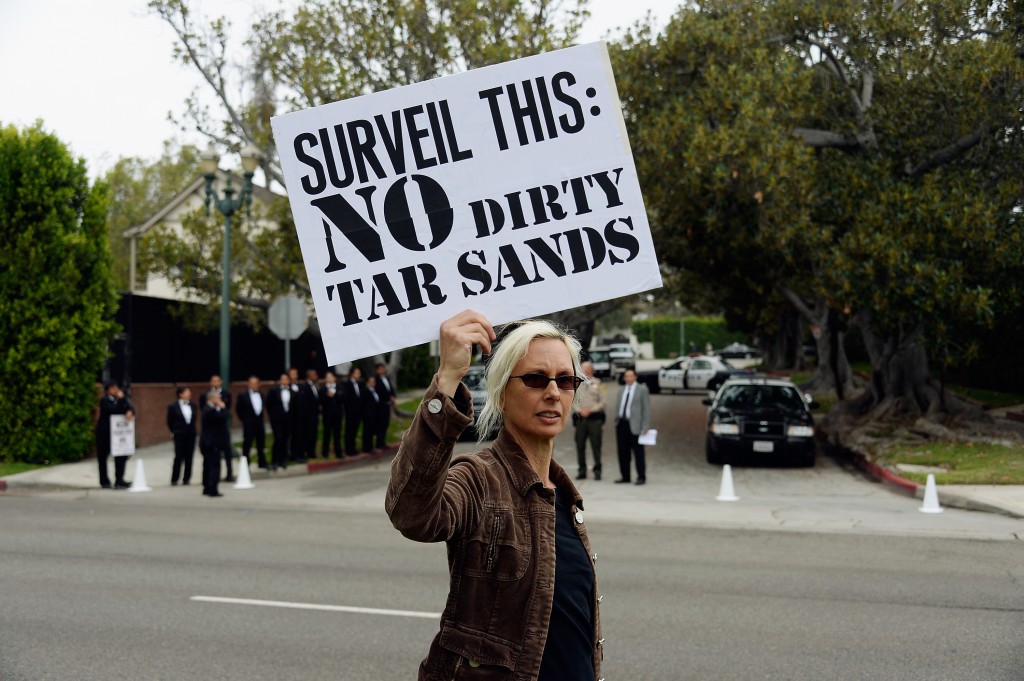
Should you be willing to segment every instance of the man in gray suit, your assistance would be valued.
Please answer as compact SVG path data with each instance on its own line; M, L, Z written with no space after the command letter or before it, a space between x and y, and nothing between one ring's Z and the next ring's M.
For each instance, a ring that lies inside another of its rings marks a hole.
M631 475L631 453L635 455L637 476L635 484L642 485L646 483L645 458L644 446L638 443L640 435L647 432L650 426L650 399L647 385L637 382L635 371L630 369L624 372L624 384L620 390L615 404L616 414L616 438L621 476L615 483L629 483Z

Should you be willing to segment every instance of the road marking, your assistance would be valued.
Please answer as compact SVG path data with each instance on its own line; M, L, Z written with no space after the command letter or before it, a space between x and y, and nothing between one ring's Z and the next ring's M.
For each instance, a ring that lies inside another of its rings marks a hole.
M191 596L190 601L243 605L326 611L419 618L439 619L442 613L384 609L334 605L260 600L204 596Z

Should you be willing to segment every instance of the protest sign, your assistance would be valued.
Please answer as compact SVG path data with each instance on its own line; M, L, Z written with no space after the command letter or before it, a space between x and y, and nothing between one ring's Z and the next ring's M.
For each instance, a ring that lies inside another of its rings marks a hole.
M111 415L110 420L110 433L111 455L115 457L124 456L132 456L135 452L135 423L134 419L130 420L122 415Z
M328 362L334 364L436 339L440 322L465 309L476 309L498 324L661 287L661 277L605 44L600 41L274 117L272 125Z

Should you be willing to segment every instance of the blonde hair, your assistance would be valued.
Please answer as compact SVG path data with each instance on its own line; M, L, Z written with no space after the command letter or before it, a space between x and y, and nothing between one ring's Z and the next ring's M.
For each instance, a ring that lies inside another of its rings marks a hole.
M486 365L486 402L477 420L476 429L480 441L504 425L504 417L501 405L503 393L515 367L521 359L525 357L533 340L540 338L561 340L565 345L573 364L574 375L583 377L580 361L581 343L567 331L547 320L526 320L505 327L498 335L498 339ZM578 390L573 397L574 406L579 396Z

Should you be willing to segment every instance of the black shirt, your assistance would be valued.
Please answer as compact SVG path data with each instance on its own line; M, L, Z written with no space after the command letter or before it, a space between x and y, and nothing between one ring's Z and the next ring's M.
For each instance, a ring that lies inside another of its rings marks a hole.
M594 654L592 596L593 582L593 566L576 529L571 506L556 489L555 494L556 518L556 534L555 541L556 555L555 584L552 611L538 681L594 681L593 654Z

